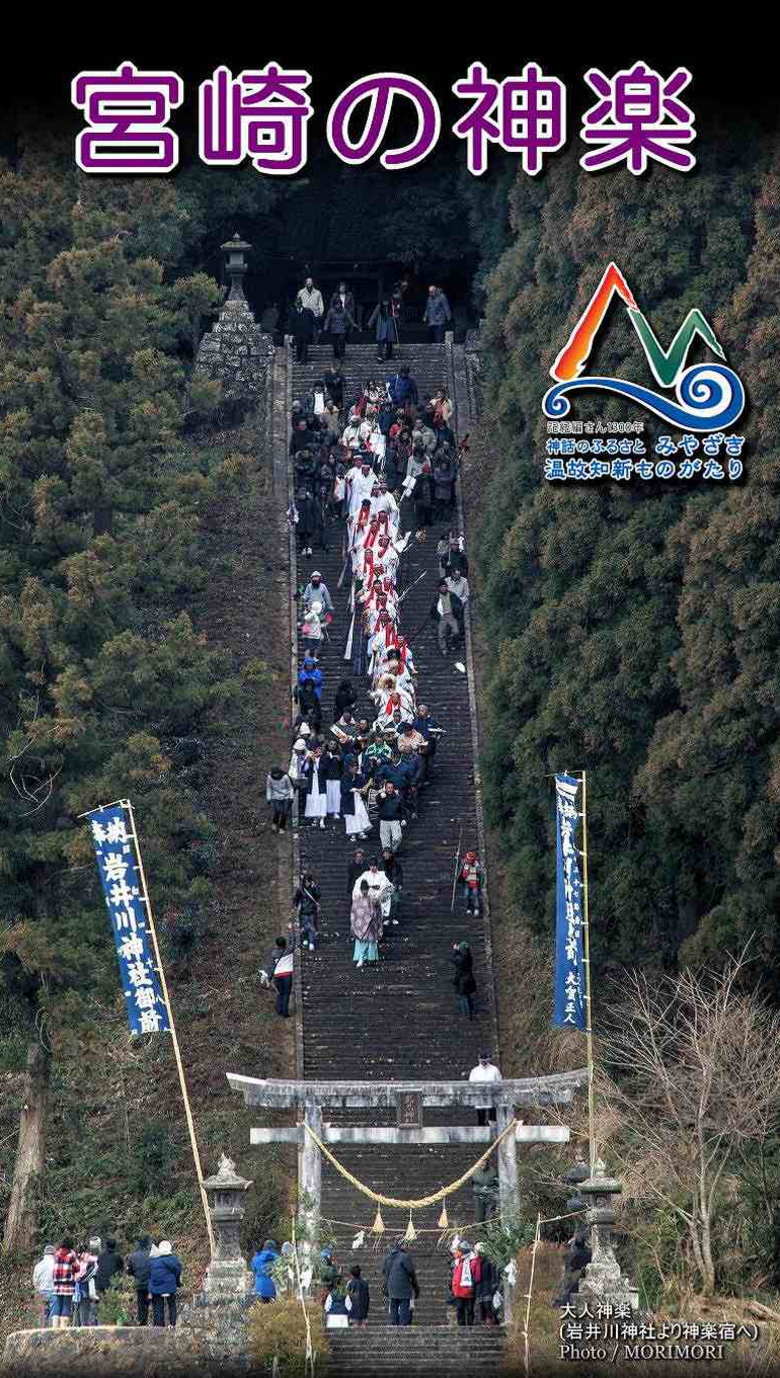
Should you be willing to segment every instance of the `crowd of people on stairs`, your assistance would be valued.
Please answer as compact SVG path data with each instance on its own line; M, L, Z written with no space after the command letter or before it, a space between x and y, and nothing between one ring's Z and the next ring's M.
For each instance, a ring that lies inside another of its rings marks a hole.
M350 400L339 358L333 365L291 409L290 455L296 495L287 515L302 559L341 540L343 563L339 586L350 576L348 606L341 626L333 594L319 569L312 570L298 596L300 652L289 762L271 767L265 782L273 832L285 835L292 821L322 830L340 826L358 844L379 833L369 853L358 847L348 870L349 931L354 967L361 971L377 968L399 919L403 889L402 849L407 828L417 817L423 795L432 782L437 746L447 730L422 699L413 647L403 625L403 591L398 576L405 551L422 541L435 518L449 527L436 546L440 582L430 610L443 658L464 643L465 610L470 598L465 540L453 526L458 466L452 404L443 387L421 405L419 388L407 364L385 377L367 379ZM314 954L324 938L318 877L302 874L293 897L295 919L278 939L261 975L264 982L276 991L278 1014L288 1017L296 949ZM452 950L457 1009L469 1020L475 1019L477 987L471 945L465 941ZM467 916L480 916L484 872L473 846L458 858L456 875ZM322 646L336 635L344 639L344 659L351 672L336 685L326 685L322 665ZM317 310L307 295L317 290L308 281L297 305ZM350 313L347 300L329 308Z
M363 327L353 294L345 282L340 282L326 309L322 293L309 275L298 291L287 322L287 329L295 343L297 363L308 363L309 349L323 334L329 337L335 360L344 359L350 336L361 332ZM377 357L380 362L392 359L394 351L400 344L400 328L404 313L404 294L400 284L396 289L380 298L366 321L366 329L376 342ZM441 343L448 327L452 326L453 315L447 297L440 285L432 284L429 288L421 321L427 327L431 342Z

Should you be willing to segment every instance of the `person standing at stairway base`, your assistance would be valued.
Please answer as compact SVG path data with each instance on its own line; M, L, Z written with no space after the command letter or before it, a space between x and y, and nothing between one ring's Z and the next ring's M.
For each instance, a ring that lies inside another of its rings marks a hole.
M419 1288L413 1259L407 1252L405 1240L401 1239L396 1244L385 1259L383 1267L384 1292L389 1302L390 1325L407 1326L411 1324L411 1301L419 1297Z

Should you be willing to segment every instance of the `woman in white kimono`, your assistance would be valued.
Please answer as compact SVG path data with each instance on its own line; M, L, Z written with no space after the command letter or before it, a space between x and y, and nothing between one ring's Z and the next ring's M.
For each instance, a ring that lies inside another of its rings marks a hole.
M341 786L341 809L344 819L347 836L356 836L362 839L367 836L371 828L370 818L363 797L363 792L367 789L368 779L357 770L357 762L353 759L342 777Z
M327 789L326 770L320 748L315 748L311 755L307 770L307 794L305 812L305 817L313 820L321 829L325 829L325 820L327 812Z

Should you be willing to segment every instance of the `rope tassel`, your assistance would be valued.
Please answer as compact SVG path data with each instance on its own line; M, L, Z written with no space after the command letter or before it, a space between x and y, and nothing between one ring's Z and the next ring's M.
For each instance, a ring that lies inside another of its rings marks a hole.
M413 1242L418 1236L413 1223L411 1211L410 1210L409 1220L406 1231L403 1237L405 1242Z
M380 1235L386 1231L380 1209L378 1208L371 1231L374 1234Z
M445 1202L437 1223L440 1229L447 1229L449 1224L448 1215Z

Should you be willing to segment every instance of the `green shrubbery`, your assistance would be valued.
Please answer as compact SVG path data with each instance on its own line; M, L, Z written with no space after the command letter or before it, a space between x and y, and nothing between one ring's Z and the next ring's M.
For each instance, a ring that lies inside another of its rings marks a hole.
M270 1304L258 1303L251 1308L248 1319L249 1352L255 1363L266 1365L270 1370L274 1359L278 1360L280 1378L302 1378L306 1371L307 1331L303 1306L299 1300L278 1300ZM328 1352L321 1306L309 1300L306 1305L312 1347L318 1367Z

